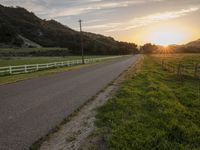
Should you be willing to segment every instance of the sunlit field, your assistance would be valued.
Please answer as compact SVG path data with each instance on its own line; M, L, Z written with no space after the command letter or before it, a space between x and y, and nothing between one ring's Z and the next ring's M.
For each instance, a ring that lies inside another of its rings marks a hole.
M181 63L182 64L193 65L197 63L200 63L200 54L196 53L197 54L163 54L151 55L154 57L158 59L163 60L169 62L173 64Z
M164 55L164 54L162 55L152 55L152 56L156 62L160 64L165 69L175 74L183 75L198 78L200 78L200 54L170 54Z
M167 149L180 150L199 149L200 145L199 141L200 137L200 100L198 80L193 78L185 78L180 80L178 76L163 69L156 61L149 56L145 58L143 66L137 74L133 73L130 78L123 82L116 94L109 100L107 104L99 109L97 125L104 134L103 136L109 149L113 150L128 149L126 150L133 149L148 150L152 149L167 150ZM190 55L176 55L165 57L172 62L177 62L182 61L191 63L194 57L195 62L199 62L200 56Z
M35 150L43 149L52 150L70 149L83 150L200 150L200 16L200 0L56 0L0 0L0 137L0 150L22 150L26 149Z

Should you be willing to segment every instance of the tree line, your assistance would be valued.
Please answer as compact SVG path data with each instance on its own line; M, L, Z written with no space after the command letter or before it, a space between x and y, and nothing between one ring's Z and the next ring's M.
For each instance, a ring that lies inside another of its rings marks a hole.
M0 6L0 45L6 45L9 47L18 47L23 46L23 41L18 35L22 36L44 47L55 47L68 48L72 54L81 54L80 49L80 33L77 31L71 29L54 20L43 20L37 17L34 13L30 12L23 8L19 7L16 8ZM107 37L102 35L84 32L83 37L85 54L96 55L124 55L129 54L138 53L137 45L133 43L122 42L114 40L112 37Z

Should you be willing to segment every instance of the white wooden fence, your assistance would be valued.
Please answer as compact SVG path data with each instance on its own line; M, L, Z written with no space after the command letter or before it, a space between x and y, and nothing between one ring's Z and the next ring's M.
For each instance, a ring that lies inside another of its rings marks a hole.
M12 66L0 67L0 74L1 76L6 75L18 74L27 73L43 70L48 69L59 67L71 66L75 65L82 64L82 60L80 58L79 60L75 60L59 62L55 62L42 64L34 64L26 65ZM113 57L109 57L95 58L85 59L85 64L93 63L96 62L105 60L118 58L123 56L111 56Z

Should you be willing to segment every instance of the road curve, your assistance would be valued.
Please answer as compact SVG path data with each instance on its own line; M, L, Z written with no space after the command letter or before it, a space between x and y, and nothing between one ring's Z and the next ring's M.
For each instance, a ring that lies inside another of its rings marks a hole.
M139 55L130 58L126 58L122 60L117 60L90 66L79 69L69 71L48 76L36 78L15 83L0 86L0 150L24 150L29 149L30 145L42 136L48 133L48 131L54 127L62 121L66 117L93 96L100 90L119 75L138 59Z

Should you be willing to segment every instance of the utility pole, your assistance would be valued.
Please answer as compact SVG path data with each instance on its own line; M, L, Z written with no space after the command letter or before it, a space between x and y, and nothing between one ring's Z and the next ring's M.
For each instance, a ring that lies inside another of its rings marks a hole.
M82 20L81 19L79 20L80 26L80 32L81 42L81 46L82 60L82 64L85 64L84 58L84 54L83 43L83 38L82 25Z

